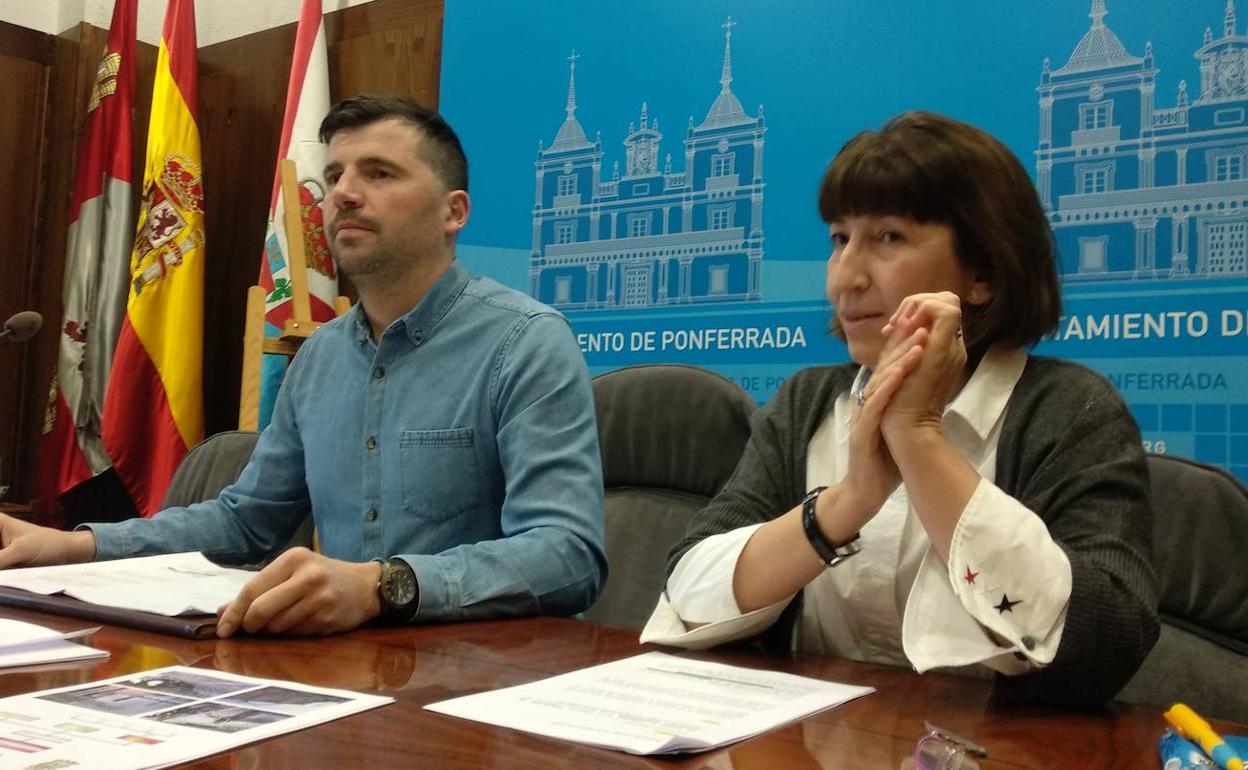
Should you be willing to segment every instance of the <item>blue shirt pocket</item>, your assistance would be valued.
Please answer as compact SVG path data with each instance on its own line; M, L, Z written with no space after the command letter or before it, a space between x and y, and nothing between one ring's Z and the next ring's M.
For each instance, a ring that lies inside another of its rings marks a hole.
M455 427L444 429L400 431L400 476L402 480L404 509L428 521L448 521L476 507L479 500L479 484L473 427Z

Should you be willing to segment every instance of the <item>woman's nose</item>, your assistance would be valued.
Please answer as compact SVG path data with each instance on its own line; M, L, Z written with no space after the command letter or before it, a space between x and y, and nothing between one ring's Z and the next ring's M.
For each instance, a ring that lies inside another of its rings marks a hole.
M864 267L862 250L852 241L838 247L834 254L829 258L827 267L829 294L836 294L849 289L860 289L865 287L868 282Z

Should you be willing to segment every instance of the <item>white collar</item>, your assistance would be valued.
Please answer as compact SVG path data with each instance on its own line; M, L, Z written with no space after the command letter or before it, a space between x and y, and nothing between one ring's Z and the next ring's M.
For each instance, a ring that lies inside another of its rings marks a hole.
M1016 384L1021 377L1028 358L1026 352L1018 348L1007 348L994 346L987 351L966 384L947 407L944 413L958 415L974 430L981 440L986 438L1003 415Z

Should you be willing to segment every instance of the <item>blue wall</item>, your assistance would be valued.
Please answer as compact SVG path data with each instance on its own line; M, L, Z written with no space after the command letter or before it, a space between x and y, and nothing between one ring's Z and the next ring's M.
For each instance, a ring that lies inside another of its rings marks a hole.
M1228 17L1226 0L1054 0L1033 3L815 0L762 4L740 0L509 3L504 0L447 0L441 108L460 133L473 165L473 216L461 239L464 262L565 310L594 372L636 363L683 362L711 367L735 379L762 402L797 368L846 359L843 345L825 331L829 312L822 288L827 239L814 199L823 168L847 138L906 109L931 109L974 123L1000 137L1031 170L1054 225L1064 282L1065 318L1039 352L1080 360L1107 375L1125 393L1151 449L1223 464L1248 481L1248 36L1248 14ZM733 179L715 181L712 155L733 155ZM628 215L648 215L649 236L631 238ZM558 200L558 176L576 176L576 197ZM575 221L574 244L559 244L556 226Z

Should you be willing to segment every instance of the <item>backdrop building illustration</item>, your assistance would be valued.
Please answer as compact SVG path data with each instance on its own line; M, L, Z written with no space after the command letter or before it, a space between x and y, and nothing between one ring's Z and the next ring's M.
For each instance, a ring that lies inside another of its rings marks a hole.
M1036 152L1036 181L1056 233L1066 280L1092 280L1248 276L1248 36L1238 32L1234 2L1228 0L1218 35L1208 26L1194 54L1200 65L1194 90L1182 79L1171 107L1159 107L1155 84L1159 66L1150 42L1139 57L1131 54L1107 24L1105 0L1093 0L1090 27L1065 64L1052 71L1046 58L1039 88L1039 141Z
M765 125L761 104L755 116L748 115L732 88L731 20L726 23L720 91L700 123L690 115L683 139L682 168L674 171L671 151L665 151L657 117L650 118L646 102L623 138L624 163L614 160L609 175L603 173L605 153L600 133L591 143L576 116L575 52L570 56L566 117L549 147L538 146L532 231L531 294L560 309L632 308L759 299L763 254L763 158Z

